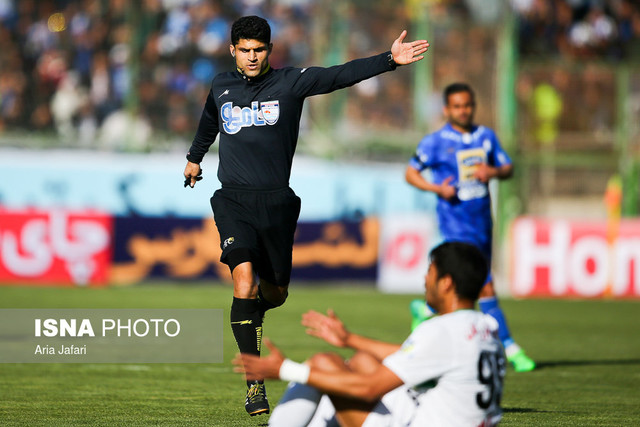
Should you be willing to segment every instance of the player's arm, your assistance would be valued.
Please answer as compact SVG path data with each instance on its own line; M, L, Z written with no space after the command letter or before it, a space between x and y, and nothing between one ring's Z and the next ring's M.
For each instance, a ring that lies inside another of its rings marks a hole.
M316 368L312 368L308 365L296 363L289 360L266 338L264 342L270 351L270 355L261 357L248 354L241 354L236 356L233 361L235 367L233 371L245 373L247 380L278 379L285 381L292 381L312 386L324 393L354 398L365 401L374 402L378 400L386 393L403 384L402 380L392 371L381 363L374 373L363 374L348 370L337 370L327 371Z
M492 178L502 179L506 179L510 178L513 174L513 164L506 164L498 167L494 167L485 163L478 164L473 176L480 181L484 183L488 182Z
M378 361L382 361L384 358L400 349L401 345L372 339L353 333L349 333L348 338L346 343L346 347L356 350L364 351L375 357Z
M513 164L507 164L496 168L497 170L496 174L496 178L501 179L507 179L512 177L514 169Z
M386 357L399 349L400 345L372 339L353 333L347 330L343 323L337 316L334 311L329 309L327 315L311 310L304 314L302 318L302 325L306 327L306 333L324 340L333 346L344 348L349 348L366 352L375 357L378 361L382 361Z
M212 90L210 90L201 116L196 134L187 155L187 164L184 171L185 182L185 186L194 187L195 183L202 178L202 171L200 167L200 163L218 135L218 112Z
M483 164L478 165L474 173L474 177L483 183L487 183L490 179L495 178L501 180L511 178L513 175L513 164L507 153L502 147L498 138L492 130L488 129L492 148L487 154L487 162Z
M381 363L375 372L366 374L350 371L325 371L313 368L310 369L309 376L307 384L325 393L347 397L369 402L375 402L379 400L387 393L403 384L403 381L392 371Z
M440 197L446 199L450 199L456 195L456 188L449 183L453 180L453 177L449 177L443 180L442 184L435 184L426 180L423 176L420 171L419 171L410 165L406 167L405 176L405 180L414 187L423 191L433 192Z

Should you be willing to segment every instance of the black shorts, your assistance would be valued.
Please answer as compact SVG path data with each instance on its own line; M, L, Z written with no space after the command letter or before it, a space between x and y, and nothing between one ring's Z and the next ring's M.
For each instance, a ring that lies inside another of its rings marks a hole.
M271 190L249 190L225 187L216 191L211 199L211 204L219 233L222 251L220 260L229 266L231 272L237 265L248 261L252 262L255 271L260 278L279 286L287 286L290 281L294 235L300 211L301 201L290 188Z

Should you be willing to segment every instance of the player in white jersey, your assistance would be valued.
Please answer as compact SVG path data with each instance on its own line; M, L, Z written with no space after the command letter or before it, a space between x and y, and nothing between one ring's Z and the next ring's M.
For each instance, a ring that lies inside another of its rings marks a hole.
M459 242L446 242L435 248L430 254L431 262L425 280L427 302L438 310L439 315L420 324L401 346L374 340L349 332L337 316L330 310L327 316L311 311L302 316L308 333L339 347L353 348L358 352L348 361L333 353L318 353L302 365L287 359L270 341L264 340L271 353L263 358L245 354L238 355L234 361L237 372L245 372L248 379L277 378L294 383L286 392L270 419L270 425L283 426L330 425L325 409L316 411L322 395L327 395L335 411L335 420L342 426L380 427L385 426L493 426L501 419L500 401L506 361L497 334L497 321L473 309L488 272L487 260L475 246Z

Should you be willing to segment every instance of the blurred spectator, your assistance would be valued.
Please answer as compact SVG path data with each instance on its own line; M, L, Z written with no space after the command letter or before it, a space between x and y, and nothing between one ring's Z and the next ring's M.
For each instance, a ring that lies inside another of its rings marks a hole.
M75 72L69 72L64 76L52 98L50 107L58 133L63 140L70 141L77 137L75 130L75 125L74 121L77 119L82 108L86 106L89 100L88 96L85 89L79 86L79 75Z
M631 0L511 0L514 8L518 12L520 35L520 50L526 56L543 56L564 55L570 58L583 59L603 58L621 60L632 56L637 57L638 52L634 52L629 46L640 40L640 32L634 30L633 25L634 19L640 19L640 2Z
M550 82L546 81L539 82L533 90L531 99L533 104L532 107L534 114L535 123L534 134L538 143L544 146L554 144L559 132L559 123L563 108L563 92L566 88L568 83L568 75L563 71L559 69L554 71Z
M121 109L113 112L104 120L99 130L96 146L94 148L110 151L144 151L148 149L148 144L152 135L152 129L147 119L143 116L139 114L130 112Z

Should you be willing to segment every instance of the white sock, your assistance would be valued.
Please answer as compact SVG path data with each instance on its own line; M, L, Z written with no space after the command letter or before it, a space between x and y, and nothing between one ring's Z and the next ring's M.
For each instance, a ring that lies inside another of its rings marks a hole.
M517 344L514 342L510 344L505 348L505 353L507 357L510 357L520 351L521 349L518 344Z
M290 383L284 393L280 401L273 411L269 419L269 426L280 427L304 427L308 425L315 413L322 396L321 392L310 386L297 383Z

